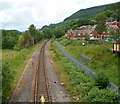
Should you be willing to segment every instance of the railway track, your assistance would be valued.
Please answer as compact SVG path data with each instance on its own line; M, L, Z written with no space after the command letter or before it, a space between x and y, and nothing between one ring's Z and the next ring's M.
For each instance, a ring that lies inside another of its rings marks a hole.
M44 42L41 48L39 57L39 61L40 62L36 63L35 78L34 81L35 79L34 86L34 101L35 103L40 102L41 96L44 96L45 102L47 102L51 103L52 102L49 89L49 85L46 71L45 64L45 47L47 43L49 40L48 40Z

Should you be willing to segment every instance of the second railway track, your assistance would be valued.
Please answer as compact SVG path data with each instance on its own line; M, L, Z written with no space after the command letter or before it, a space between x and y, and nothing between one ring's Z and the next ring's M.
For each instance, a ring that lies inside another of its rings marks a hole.
M46 71L45 64L45 47L47 43L49 40L48 40L44 42L41 48L39 58L39 63L38 61L36 65L35 76L34 91L34 101L35 103L40 102L41 95L42 96L44 96L45 102L47 102L51 103L52 102L49 89L49 84Z

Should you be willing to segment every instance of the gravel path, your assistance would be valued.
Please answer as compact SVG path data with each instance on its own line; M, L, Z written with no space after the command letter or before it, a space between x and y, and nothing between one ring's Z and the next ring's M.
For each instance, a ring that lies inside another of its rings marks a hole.
M50 40L47 44L47 46L45 48L45 57L46 69L48 77L50 89L50 92L52 99L53 102L69 102L70 100L67 96L66 98L66 94L63 86L61 86L61 84L58 79L55 73L55 70L52 64L52 60L50 56L50 52L49 51L48 46L50 42Z

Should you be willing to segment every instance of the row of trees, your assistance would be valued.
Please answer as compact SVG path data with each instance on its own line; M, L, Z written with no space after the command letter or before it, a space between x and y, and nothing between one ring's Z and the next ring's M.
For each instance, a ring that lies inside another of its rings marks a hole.
M43 32L36 29L36 27L32 24L31 24L28 29L27 31L26 29L26 31L22 33L16 30L1 30L2 34L2 49L21 49L26 47L27 48L35 44L41 40L41 39L46 38L50 38L50 34L46 33L46 31Z
M44 33L36 29L36 28L33 24L29 26L28 30L27 30L20 35L18 41L18 42L15 47L22 48L31 46L38 42L43 38L44 34Z

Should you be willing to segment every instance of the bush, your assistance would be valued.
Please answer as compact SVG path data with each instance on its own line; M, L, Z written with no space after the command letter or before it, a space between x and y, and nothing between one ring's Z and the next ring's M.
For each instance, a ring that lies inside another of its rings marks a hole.
M109 85L109 81L107 77L102 73L101 72L99 73L95 76L95 84L97 87L98 85L100 89L104 89L105 88Z
M3 64L2 62L2 102L7 102L11 93L11 88L14 78L14 72L9 69L9 63L8 62L4 62Z
M13 49L17 51L20 51L22 49L16 46L13 48Z
M87 97L86 95L86 100L88 100L90 102L118 102L117 98L118 98L117 94L115 93L118 93L114 90L112 90L108 88L100 90L99 91L98 87L94 87L90 89L90 92L89 90Z
M25 45L25 49L26 47L27 49L31 47L30 46L28 43Z

